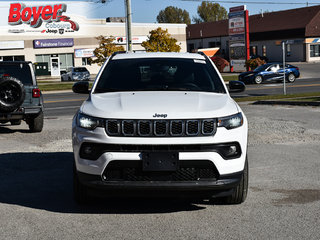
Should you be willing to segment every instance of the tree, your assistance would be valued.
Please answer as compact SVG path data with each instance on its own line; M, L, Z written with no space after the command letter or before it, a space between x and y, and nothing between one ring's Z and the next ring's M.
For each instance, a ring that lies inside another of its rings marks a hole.
M212 22L227 19L228 15L227 16L227 11L224 7L217 3L206 2L204 1L198 6L197 11L199 17L193 17L193 21L196 23L207 22Z
M124 50L123 46L118 46L114 43L115 39L114 37L107 37L107 38L101 35L101 36L96 37L97 40L99 40L99 47L94 50L95 57L97 57L94 60L91 58L88 60L92 63L96 63L100 66L105 62L106 58L113 54L115 52L120 51L124 51Z
M160 11L157 17L158 24L159 23L181 23L190 24L191 22L189 14L187 11L177 7L172 6L168 6L163 10Z
M179 52L181 48L177 43L177 39L170 37L172 36L168 33L168 29L164 30L159 27L159 28L150 31L150 36L148 36L148 40L143 42L142 42L141 46L145 48L147 52Z

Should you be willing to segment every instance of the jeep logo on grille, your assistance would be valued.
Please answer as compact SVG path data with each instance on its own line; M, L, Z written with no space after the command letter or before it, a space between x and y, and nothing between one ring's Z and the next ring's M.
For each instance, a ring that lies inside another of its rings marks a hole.
M167 114L159 114L156 113L152 116L155 118L166 118L167 116Z

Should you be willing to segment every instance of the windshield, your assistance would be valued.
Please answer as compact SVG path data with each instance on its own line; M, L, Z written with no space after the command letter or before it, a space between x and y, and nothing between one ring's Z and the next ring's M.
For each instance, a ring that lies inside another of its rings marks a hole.
M203 60L168 58L144 58L140 59L131 59L111 60L107 65L103 72L95 89L95 93L118 91L159 91L163 90L170 91L200 91L225 93L225 89L217 73L211 63Z
M21 81L24 85L33 85L31 72L30 69L29 65L26 63L17 63L11 62L13 63L0 63L0 78L4 76L8 76L16 78Z
M258 72L263 71L271 65L269 64L266 64L262 65L258 67L255 69L254 68L254 72Z
M79 68L74 68L74 72L87 72L87 69L83 67Z

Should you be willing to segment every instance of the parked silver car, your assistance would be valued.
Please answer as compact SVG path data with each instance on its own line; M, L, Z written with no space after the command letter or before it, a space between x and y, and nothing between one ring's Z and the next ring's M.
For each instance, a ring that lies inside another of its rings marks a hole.
M84 67L71 67L66 70L68 71L62 71L61 74L61 81L89 81L90 79L90 72Z

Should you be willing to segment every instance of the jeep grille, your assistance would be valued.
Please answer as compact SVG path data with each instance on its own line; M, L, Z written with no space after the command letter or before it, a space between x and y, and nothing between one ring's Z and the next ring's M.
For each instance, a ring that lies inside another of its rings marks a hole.
M185 120L111 120L106 120L106 132L109 136L124 137L181 137L204 136L212 136L215 134L217 125L216 119Z

